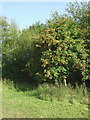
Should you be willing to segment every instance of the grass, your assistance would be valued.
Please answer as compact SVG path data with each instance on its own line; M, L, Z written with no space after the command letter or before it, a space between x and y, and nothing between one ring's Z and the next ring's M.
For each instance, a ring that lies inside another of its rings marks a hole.
M69 85L69 87L62 86L59 88L57 88L52 85L50 86L46 84L42 85L40 85L36 88L33 88L32 85L23 84L14 88L14 84L13 82L7 85L5 84L7 83L3 83L2 92L2 117L5 118L88 118L88 109L89 105L88 100L88 94L87 90L85 86L81 86L80 89L77 85L76 89L72 89Z

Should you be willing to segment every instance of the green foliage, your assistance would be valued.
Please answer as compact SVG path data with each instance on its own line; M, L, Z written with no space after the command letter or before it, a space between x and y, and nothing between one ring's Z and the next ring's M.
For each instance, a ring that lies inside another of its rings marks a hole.
M2 72L3 78L7 78L21 80L31 79L32 80L38 80L38 82L40 82L47 81L51 83L55 83L58 87L58 83L63 82L73 73L78 72L78 70L81 75L82 79L82 81L84 81L88 79L88 71L89 67L88 63L89 59L89 50L88 37L89 39L88 25L87 18L88 14L87 3L81 3L81 6L79 3L75 2L76 3L70 3L67 9L66 7L67 12L71 14L71 17L66 17L69 15L62 15L62 17L59 16L57 12L53 14L53 19L49 19L46 25L42 24L41 25L38 21L35 25L33 25L28 28L21 31L18 28L18 27L14 21L11 21L11 23L8 22L7 18L0 18L2 27L2 56Z
M72 79L72 84L74 81L74 77L77 73L81 75L82 81L86 81L88 78L88 71L89 67L88 62L89 46L88 41L89 37L88 26L88 14L87 3L81 3L81 7L77 2L75 3L70 3L70 7L65 10L72 15L71 18L67 15L60 17L57 12L53 15L53 19L48 20L48 21L45 25L38 23L35 24L26 29L23 29L22 32L18 29L18 27L14 21L8 22L6 18L0 18L2 27L2 43L0 43L0 47L2 44L2 72L3 78L11 78L9 79L3 79L3 113L4 117L17 117L23 117L22 115L28 110L24 117L43 117L49 117L53 116L55 118L58 117L78 117L76 118L83 117L87 117L88 110L87 106L89 105L88 100L88 91L85 85L78 86L76 83L76 88L72 89L71 85L65 86L60 84L70 77L72 73L75 73ZM26 82L25 82L27 78L35 83L36 79L39 83L45 81L51 83L55 83L55 87L51 84L47 84L39 85L38 88L32 86L32 85L29 81L28 86ZM12 81L11 80L17 79L18 83ZM7 103L11 103L8 106ZM17 113L21 111L23 113ZM64 114L68 112L68 115ZM21 96L16 96L19 94ZM38 103L36 107L34 106ZM61 107L56 107L60 105ZM51 110L47 113L47 112L48 110ZM1 48L0 51L1 53ZM16 104L16 109L15 107ZM53 111L53 115L52 114Z
M71 3L67 4L66 13L67 11L68 15L72 17L72 19L76 21L76 22L82 26L82 28L85 28L83 29L87 28L88 30L89 24L88 20L89 12L89 8L88 10L89 6L88 2L69 2Z
M33 76L35 76L35 72L36 74L39 70L40 72L41 64L40 60L41 54L41 50L37 49L35 45L36 43L35 44L36 40L35 38L34 40L33 37L36 38L38 37L38 34L42 33L40 32L44 30L46 26L42 24L38 23L34 24L36 25L30 26L30 30L33 29L34 30L31 36L32 37L31 41L32 39L31 49L30 54L30 58L28 62L26 63L25 68L24 70L28 71L28 73L31 78L32 80L32 78L37 79ZM31 33L30 31L29 34Z
M42 28L42 27L40 28L41 25L38 23L37 23L29 28L27 29L23 29L21 33L20 29L19 31L18 28L15 22L13 21L12 20L10 24L7 19L8 18L2 18L2 57L3 55L2 59L3 63L2 61L2 70L3 76L2 76L3 78L16 79L20 81L22 81L28 79L29 75L28 74L25 70L25 65L27 64L31 65L29 64L35 64L36 60L38 61L39 57L38 54L39 53L34 50L33 45L32 34L37 35L37 33L39 33ZM37 66L34 68L38 68Z
M13 62L15 58L13 54L14 52L15 47L17 46L17 42L19 37L19 33L18 35L19 32L17 27L14 21L13 22L12 20L10 25L9 22L8 23L7 18L3 17L2 19L1 17L1 22L2 32L1 36L2 42L2 72L3 74L1 75L8 77L12 77L11 70L12 72L13 73L12 69L13 70L14 70L14 66L12 66L12 62Z
M2 37L1 35L2 39L2 74L3 72L2 76L3 78L16 79L22 78L25 77L26 73L23 70L25 65L30 57L27 57L27 55L29 56L28 54L30 53L30 49L31 49L29 45L30 39L30 35L28 35L23 31L21 32L18 28L17 24L13 21L12 21L9 23L7 19L8 18L2 18ZM27 39L25 39L26 37L27 35Z
M62 81L67 78L68 75L72 72L80 70L79 71L81 72L83 79L82 77L82 81L86 81L84 80L88 79L88 63L87 59L88 53L87 54L86 44L85 44L88 40L86 39L88 35L88 31L86 30L82 30L81 26L79 25L73 20L68 17L61 17L57 16L53 19L48 21L48 23L47 28L38 35L38 37L34 37L34 40L36 40L36 49L41 51L41 67L40 72L36 73L36 76L39 76L39 80L42 81L50 81L48 82L57 84L61 82L59 81Z
M88 34L90 29L89 24L89 15L90 17L89 13L90 15L89 4L88 2L69 2L71 3L67 4L66 10L67 14L67 16L69 16L81 26L81 29L87 29L88 31L87 30ZM90 42L88 41L86 43L87 45L88 50L90 47ZM89 39L90 37L90 35L89 35L85 38Z

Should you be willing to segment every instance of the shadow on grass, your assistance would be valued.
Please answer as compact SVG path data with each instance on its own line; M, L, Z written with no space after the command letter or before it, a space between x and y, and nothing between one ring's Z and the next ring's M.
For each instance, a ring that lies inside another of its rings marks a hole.
M28 81L24 82L25 81L21 82L20 81L18 82L19 81L15 82L17 81L12 81L8 79L9 80L5 79L2 81L3 85L3 86L7 86L8 88L13 90L14 88L17 92L21 91L26 92L26 91L30 91L36 89L38 87L38 83L36 81L30 82L32 81Z

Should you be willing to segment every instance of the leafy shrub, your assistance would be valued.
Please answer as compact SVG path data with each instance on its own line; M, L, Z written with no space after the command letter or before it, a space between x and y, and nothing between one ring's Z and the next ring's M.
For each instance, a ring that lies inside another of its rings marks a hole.
M86 29L82 30L81 26L79 25L73 20L67 17L68 18L62 17L57 17L51 20L48 20L48 24L45 30L40 33L37 37L34 37L34 40L36 40L36 51L41 51L41 68L39 72L35 75L39 77L39 82L42 81L47 81L51 83L60 84L60 81L63 81L62 82L67 78L69 74L75 71L80 71L80 72L82 76L82 81L86 81L84 80L88 79L88 60L87 58L88 56L86 43L88 34L88 30Z

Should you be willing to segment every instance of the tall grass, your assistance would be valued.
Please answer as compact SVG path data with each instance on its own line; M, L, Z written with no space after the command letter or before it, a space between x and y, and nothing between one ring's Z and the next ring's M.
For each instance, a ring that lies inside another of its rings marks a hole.
M64 101L68 101L73 104L75 103L88 104L88 90L86 86L84 85L86 84L84 84L80 86L79 87L77 83L76 85L76 88L72 88L70 84L69 84L66 86L65 86L61 84L60 87L55 87L54 85L50 84L39 84L38 87L36 87L31 84L22 83L22 84L17 83L15 86L15 83L12 81L4 79L3 82L3 86L7 86L10 89L20 91L24 91L27 96L33 96L38 98L39 99L49 101L60 101L60 102Z
M42 84L44 85L39 85L36 91L34 92L37 94L35 94L38 98L42 100L53 101L55 100L60 101L68 101L73 104L75 102L82 103L86 103L84 104L88 103L88 91L85 85L81 85L80 88L76 83L76 88L74 89L69 85L67 86L61 85L59 89L59 86L57 89L55 86L46 84Z
M75 89L72 88L70 84L67 86L61 85L60 88L53 85L45 84L41 84L37 87L35 87L35 85L27 83L15 83L12 81L8 80L4 80L2 83L2 95L3 99L2 104L3 117L6 118L14 118L12 117L23 118L27 117L30 118L52 118L50 117L57 118L88 118L88 108L90 105L88 102L88 90L85 85L81 85L80 88L77 84Z

